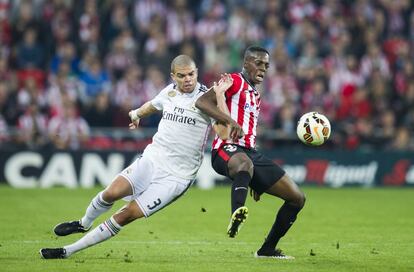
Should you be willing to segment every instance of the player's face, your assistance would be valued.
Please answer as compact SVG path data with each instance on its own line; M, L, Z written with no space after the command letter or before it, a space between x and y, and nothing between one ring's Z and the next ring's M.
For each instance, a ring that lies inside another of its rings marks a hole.
M264 81L264 77L269 67L269 56L267 53L263 52L255 52L248 57L244 64L244 68L246 72L248 78L251 83L255 84L259 84Z
M171 74L172 79L176 82L177 86L177 88L180 92L187 93L191 93L195 88L197 82L198 72L197 67L196 69L195 65L191 65L189 66L176 66L174 70Z

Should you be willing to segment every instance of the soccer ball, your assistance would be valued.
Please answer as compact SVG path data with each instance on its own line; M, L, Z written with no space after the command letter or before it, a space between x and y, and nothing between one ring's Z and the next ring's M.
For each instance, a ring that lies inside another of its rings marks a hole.
M299 120L297 126L297 134L300 140L304 143L308 145L315 146L319 146L328 140L331 132L331 128L329 120L322 114L315 112L308 112L303 115Z

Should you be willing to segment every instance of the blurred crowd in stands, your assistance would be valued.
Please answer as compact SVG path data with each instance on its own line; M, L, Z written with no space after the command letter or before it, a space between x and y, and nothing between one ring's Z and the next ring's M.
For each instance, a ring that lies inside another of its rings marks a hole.
M29 148L51 147L76 149L81 147L112 148L111 139L90 136L94 128L125 128L128 124L127 112L154 97L170 80L170 61L178 54L188 54L196 60L199 70L199 79L209 87L218 78L220 73L241 71L243 50L251 44L262 45L270 51L272 64L265 83L260 88L262 92L262 105L260 135L275 135L277 139L295 139L296 123L302 113L312 111L324 113L331 121L333 130L331 146L352 150L359 148L395 150L414 150L414 2L408 0L153 0L0 0L0 142L5 146L16 145ZM156 116L142 121L143 127L155 127L160 119Z

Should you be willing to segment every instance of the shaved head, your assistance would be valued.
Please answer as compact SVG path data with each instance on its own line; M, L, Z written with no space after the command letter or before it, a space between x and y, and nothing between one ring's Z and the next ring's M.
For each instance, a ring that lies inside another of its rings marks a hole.
M180 55L175 58L174 59L171 64L171 72L174 73L176 68L177 67L192 66L196 67L194 60L190 57L186 55Z

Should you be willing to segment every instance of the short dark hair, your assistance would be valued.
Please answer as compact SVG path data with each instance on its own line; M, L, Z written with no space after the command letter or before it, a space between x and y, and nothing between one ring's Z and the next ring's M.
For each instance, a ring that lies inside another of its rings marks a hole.
M258 52L262 52L267 54L270 55L268 51L264 48L256 45L251 45L253 46L249 46L245 51L244 58L245 59L253 53Z
M195 67L195 63L194 60L190 57L186 55L180 55L176 57L175 57L173 61L171 63L171 72L174 73L175 71L175 67L180 66L187 66L194 65Z

